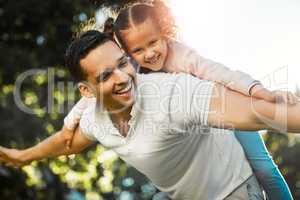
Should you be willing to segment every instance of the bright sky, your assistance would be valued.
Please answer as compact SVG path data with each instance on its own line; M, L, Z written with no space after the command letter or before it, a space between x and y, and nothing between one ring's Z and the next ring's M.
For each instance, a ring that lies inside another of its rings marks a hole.
M268 87L275 89L283 89L288 87L293 90L297 81L300 86L300 1L296 0L191 0L169 0L177 18L177 22L181 30L181 38L189 45L197 49L200 55L222 63L231 68L243 71L262 81Z

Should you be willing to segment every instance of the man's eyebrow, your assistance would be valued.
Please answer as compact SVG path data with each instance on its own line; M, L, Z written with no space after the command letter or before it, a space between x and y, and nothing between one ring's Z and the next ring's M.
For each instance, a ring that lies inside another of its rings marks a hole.
M102 72L96 76L97 81L98 80L101 80L105 74L105 73L109 73L113 71L114 69L110 67L108 68L107 68Z
M118 68L121 64L122 65L123 62L126 57L126 54L123 54L118 60L116 65Z

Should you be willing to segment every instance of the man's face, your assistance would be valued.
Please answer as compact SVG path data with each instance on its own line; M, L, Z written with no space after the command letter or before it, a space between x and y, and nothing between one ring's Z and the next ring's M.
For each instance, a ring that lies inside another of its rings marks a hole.
M128 58L115 43L111 41L108 41L103 44L90 51L86 57L80 60L80 64L87 76L87 82L92 86L94 90L94 94L103 106L110 111L119 111L132 105L134 101L135 79L136 74L134 69Z

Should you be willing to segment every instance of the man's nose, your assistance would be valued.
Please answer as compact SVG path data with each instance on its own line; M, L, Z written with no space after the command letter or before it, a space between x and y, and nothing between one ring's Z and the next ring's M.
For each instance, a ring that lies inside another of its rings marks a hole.
M125 72L119 69L116 69L114 73L115 73L115 76L117 84L121 84L125 82L128 82L129 78L129 75Z

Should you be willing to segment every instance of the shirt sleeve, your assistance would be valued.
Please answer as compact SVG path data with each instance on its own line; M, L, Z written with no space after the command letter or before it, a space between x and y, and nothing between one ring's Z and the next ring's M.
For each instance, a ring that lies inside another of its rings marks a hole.
M80 130L81 134L82 134L90 140L95 141L97 141L97 139L95 135L97 130L96 127L95 117L94 112L95 114L95 104L93 105L91 105L82 112L82 117L80 118L79 125Z
M217 63L211 60L204 58L200 56L197 53L193 52L191 54L191 62L192 74L199 78L201 78L207 80L214 81L223 85L231 89L239 92L245 95L250 96L250 90L253 85L260 84L260 82L259 81L254 79L249 75L241 71L236 70L232 70L223 65L224 64Z
M181 72L189 73L199 78L219 83L231 89L241 93L245 95L250 96L250 91L251 87L257 84L261 84L259 81L254 79L249 75L241 71L236 70L232 70L220 63L218 63L200 56L196 51L186 46L177 44L178 45L174 45L174 49L175 55L179 53L178 57L173 65L174 70L175 69L179 68Z
M64 119L64 123L65 127L69 129L70 130L75 130L75 129L78 125L84 111L88 106L95 103L95 98L92 98L82 97L75 105Z

